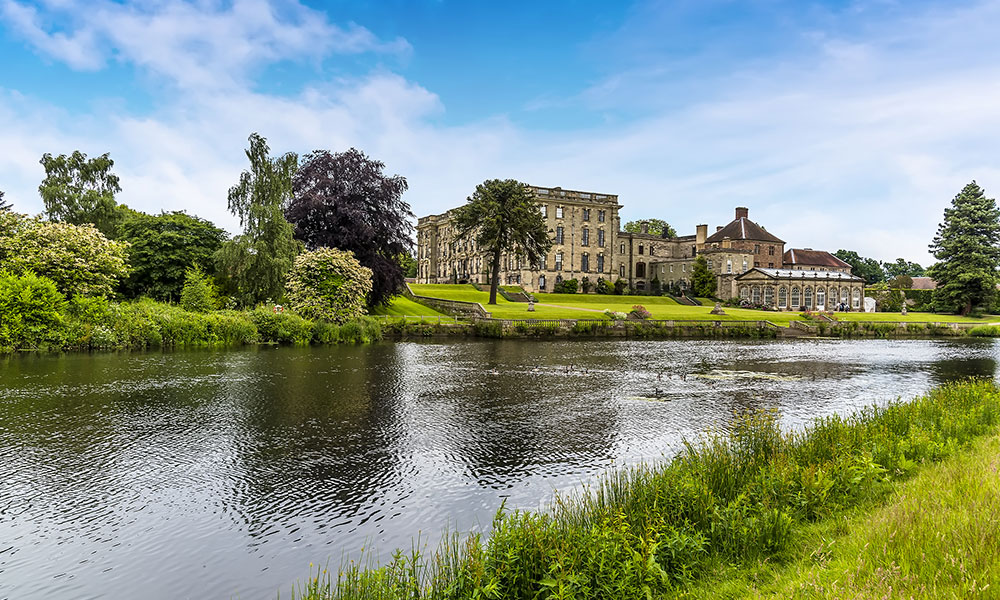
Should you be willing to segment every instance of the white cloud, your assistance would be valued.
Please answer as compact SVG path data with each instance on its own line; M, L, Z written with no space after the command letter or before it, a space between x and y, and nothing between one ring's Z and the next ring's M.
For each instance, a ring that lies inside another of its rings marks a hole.
M264 65L285 60L319 59L333 53L406 53L411 49L405 40L380 41L366 28L353 24L343 27L330 23L324 14L304 6L295 1L237 0L227 4L171 0L124 5L110 0L87 0L54 4L43 14L33 7L14 0L2 0L0 15L12 28L43 53L79 69L98 69L110 58L116 58L164 77L183 88L208 88L229 87L243 82L252 71Z

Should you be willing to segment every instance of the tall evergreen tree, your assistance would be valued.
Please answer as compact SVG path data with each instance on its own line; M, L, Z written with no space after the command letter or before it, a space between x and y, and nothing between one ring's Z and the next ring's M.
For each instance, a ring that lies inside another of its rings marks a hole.
M717 285L717 281L716 277L708 268L707 260L703 256L699 256L694 260L691 277L693 292L696 297L713 297L716 291Z
M282 209L292 198L292 180L296 172L298 159L296 154L290 153L271 159L267 141L255 132L249 137L250 147L246 152L251 168L241 174L238 184L229 189L229 210L239 217L244 233L223 244L216 254L216 262L220 271L227 279L242 303L248 305L270 300L277 300L283 296L285 280L302 245L293 238L293 226L285 219Z
M952 200L952 207L944 210L944 218L929 248L939 262L929 269L928 273L938 284L933 296L935 310L967 314L976 307L987 305L996 293L997 270L1000 265L1000 212L994 199L985 197L984 191L973 180Z
M4 200L4 192L0 189L0 211L7 211L11 209L12 205L8 202Z
M453 217L459 239L473 236L478 247L491 256L491 283L489 304L495 305L499 281L500 260L503 253L522 256L532 265L537 264L545 256L552 246L543 217L528 186L515 180L495 180L486 180L478 186L466 204L454 210Z

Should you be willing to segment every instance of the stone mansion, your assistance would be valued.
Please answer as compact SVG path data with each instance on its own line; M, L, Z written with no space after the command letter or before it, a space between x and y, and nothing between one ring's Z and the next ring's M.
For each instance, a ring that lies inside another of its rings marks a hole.
M530 265L519 256L501 256L500 284L519 285L531 292L551 292L555 284L569 278L596 284L600 280L625 280L631 288L642 293L657 279L663 287L689 288L693 262L698 255L704 256L717 279L717 295L724 300L739 297L753 303L788 310L831 309L844 304L858 311L862 306L864 280L850 274L850 266L826 251L786 248L784 241L749 219L747 207L735 208L735 219L709 234L708 225L697 225L695 234L670 238L649 234L647 225L640 234L621 231L618 195L530 186L555 244L540 264ZM472 239L457 240L449 212L418 219L418 283L489 283L489 260Z

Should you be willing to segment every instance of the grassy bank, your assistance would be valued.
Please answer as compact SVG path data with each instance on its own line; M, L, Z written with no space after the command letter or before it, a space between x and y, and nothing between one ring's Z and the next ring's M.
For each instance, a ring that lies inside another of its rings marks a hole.
M1000 391L990 382L975 381L941 388L911 402L870 408L848 417L826 416L799 433L781 433L774 414L755 414L739 418L728 432L709 435L665 465L636 467L608 476L582 493L560 497L547 512L499 511L488 539L448 537L437 550L397 554L382 568L368 568L362 563L346 563L337 572L316 574L297 592L298 598L416 598L595 598L713 597L742 597L749 587L732 587L733 594L726 596L719 583L733 579L756 583L755 573L766 579L783 566L791 569L819 528L844 521L844 515L867 515L908 489L899 485L929 464L939 462L969 448L977 438L995 433L1000 419ZM923 510L928 523L940 525L909 543L908 555L934 551L935 535L950 518L920 504L928 486L916 485L911 512ZM795 590L806 590L807 585L841 582L833 571L826 575L804 570ZM873 548L867 568L876 577L896 567ZM873 534L891 536L893 523L885 520L882 529L850 531L859 545ZM912 564L913 570L934 569L936 564ZM835 565L823 555L815 561L817 566ZM955 547L951 556L959 561L962 548Z
M75 298L61 308L53 324L42 331L33 331L26 327L17 330L25 332L19 337L13 335L0 346L0 352L18 350L96 350L226 346L236 346L261 343L298 345L344 343L365 343L382 339L381 327L377 321L368 317L338 325L321 321L310 321L290 312L276 313L271 308L263 307L243 311L225 310L205 312L191 312L176 306L146 299L132 302L111 302L103 298Z
M921 469L914 478L900 485L885 505L871 511L854 511L809 527L801 537L794 559L784 564L758 564L746 569L717 564L714 572L676 597L712 599L747 598L783 599L788 598L997 598L1000 592L995 583L1000 580L1000 436L977 440L969 451L956 453L938 464Z

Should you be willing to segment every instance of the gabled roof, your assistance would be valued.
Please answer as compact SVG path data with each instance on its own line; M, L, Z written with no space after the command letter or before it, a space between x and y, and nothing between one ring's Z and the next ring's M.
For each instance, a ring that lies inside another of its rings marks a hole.
M783 264L788 265L817 266L840 268L850 268L849 264L826 251L820 251L809 249L788 249L783 256Z
M728 238L732 240L746 240L784 243L784 241L769 233L762 227L745 217L741 217L736 219L721 229L717 231L706 239L706 243L722 242L724 238Z

